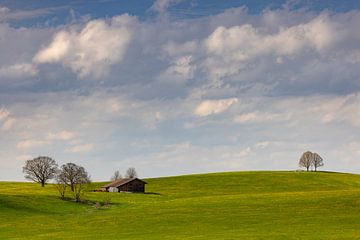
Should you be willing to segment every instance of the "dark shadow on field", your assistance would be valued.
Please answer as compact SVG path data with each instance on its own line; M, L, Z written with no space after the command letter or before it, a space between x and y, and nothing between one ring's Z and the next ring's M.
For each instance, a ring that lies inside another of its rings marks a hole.
M92 207L100 209L104 209L111 208L111 206L124 206L128 204L124 203L117 203L101 201L96 201L85 199L80 202L77 202L72 198L67 197L63 199L57 196L46 196L26 195L22 195L0 194L0 212L9 212L15 216L19 214L26 215L30 216L36 214L61 214L72 213L75 211L80 213L84 211L84 207Z
M153 192L146 192L143 194L150 195L160 195L158 196L164 195L159 193Z
M58 199L63 201L70 202L70 203L83 205L94 206L98 204L102 207L106 206L110 207L111 206L118 205L116 206L125 205L127 204L120 203L116 203L110 202L106 203L105 201L96 201L92 200L84 199L78 202L73 198L68 197L62 198L58 197Z
M41 214L55 213L60 212L55 208L48 208L46 205L54 203L55 205L58 200L54 197L44 196L40 196L18 195L0 194L0 212L2 209L16 212L20 212L23 214L32 214L36 213Z

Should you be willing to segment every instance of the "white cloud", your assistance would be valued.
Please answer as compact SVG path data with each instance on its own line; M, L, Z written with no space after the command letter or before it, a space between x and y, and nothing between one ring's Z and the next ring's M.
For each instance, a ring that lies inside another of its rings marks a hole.
M33 139L27 139L29 140L24 140L17 143L17 149L24 150L36 148L42 147L49 144L50 143L45 141Z
M326 168L331 169L337 162L342 163L342 155L333 155L333 148L342 153L347 149L342 143L360 141L355 133L359 130L360 123L359 92L359 12L320 14L306 11L272 10L252 15L241 9L232 9L217 15L185 20L166 18L138 21L130 17L100 19L92 21L82 20L55 27L16 28L0 23L1 49L0 68L5 76L17 76L9 80L0 78L0 103L7 108L0 110L1 178L15 178L20 165L10 171L4 170L3 166L15 166L15 159L20 149L31 154L38 151L55 156L60 161L87 161L96 178L107 177L108 170L94 168L106 161L110 170L117 164L123 166L123 160L142 168L141 174L151 176L196 172L265 168L288 169L296 168L299 155L306 149L327 153ZM84 78L101 77L101 82L73 81L74 77L65 70L49 64L59 64ZM355 145L348 149L346 157L350 171L359 171L351 168L357 162ZM151 147L138 146L132 147L129 142L151 142ZM118 45L123 33L131 35L128 43ZM63 129L76 131L76 135L61 133ZM345 169L339 163L333 170ZM84 153L80 159L76 153ZM100 54L95 49L103 49Z
M327 47L335 41L336 37L335 27L326 15L322 15L304 24L299 24L288 28L280 29L276 34L267 34L249 24L240 25L227 28L220 26L205 40L205 44L209 53L217 55L225 55L225 57L230 57L235 60L242 61L256 56L257 55L268 53L275 53L279 55L290 55L295 54L307 47L320 51Z
M10 113L7 109L3 108L0 108L0 122L1 130L5 130L6 131L12 128L16 121L16 119L12 117L10 117Z
M162 50L168 55L171 56L177 56L185 54L190 54L195 52L198 50L199 44L197 40L192 40L184 43L180 43L180 44L172 42L169 42L163 46Z
M307 49L321 52L336 42L339 37L340 31L337 31L337 26L329 19L327 15L321 15L306 23L303 23L286 28L282 28L276 33L265 33L262 28L257 28L250 24L239 25L227 28L223 26L217 27L215 30L204 42L208 55L206 62L207 68L211 75L217 77L223 77L235 74L247 67L246 63L253 60L258 57L262 57L273 54L278 57L275 59L279 62L279 56L286 56L290 57L302 53Z
M51 44L47 47L43 49L39 52L37 54L34 58L35 62L42 63L51 63L61 61L68 53L72 44L71 34L69 32L65 31L59 31L55 36Z
M37 17L49 15L59 9L64 8L62 7L55 7L43 8L39 8L27 10L12 10L6 7L0 6L0 21L13 20L21 20L35 18Z
M358 127L360 127L360 92L355 94L350 94L346 96L339 97L328 99L324 101L314 108L314 111L322 112L323 114L321 118L321 122L329 124L330 123L342 122L346 122Z
M14 125L16 121L16 119L12 118L7 118L4 122L1 127L1 129L6 131L11 129Z
M89 151L93 150L94 146L93 144L79 144L81 145L76 145L66 149L65 151L67 152L74 153L80 153L91 152Z
M250 113L239 115L234 118L234 121L237 123L244 123L248 122L255 121L258 117L256 112L251 112L253 113Z
M54 140L69 140L73 139L76 135L76 133L75 132L65 131L59 131L61 132L54 133L50 133L48 137L49 139Z
M10 12L10 9L6 7L0 6L0 15L3 15Z
M236 98L228 98L230 99L210 100L206 100L201 102L196 108L194 112L195 115L200 116L202 117L221 113L225 111L229 108L234 104L238 102L238 99Z
M158 77L160 81L165 82L176 82L180 83L185 82L190 79L194 77L194 72L196 69L196 65L195 67L192 63L192 56L183 56L176 59L171 66L166 69L165 72L161 73Z
M184 0L156 0L151 7L151 9L160 13L164 13L171 5L175 5L183 1Z
M103 20L93 20L87 23L85 27L79 31L73 29L60 31L55 35L53 40L49 45L38 52L34 57L34 61L38 63L55 63L59 62L68 67L81 78L91 75L96 78L100 78L106 74L111 66L122 61L132 36L131 24L136 21L134 17L126 14L112 18L110 22Z
M243 158L248 156L251 152L251 148L249 147L248 147L244 149L239 152L240 153L235 154L236 157Z
M0 121L4 120L5 119L9 116L10 112L6 109L4 108L0 108Z
M34 76L38 74L38 70L34 65L26 63L23 63L19 64L10 65L6 66L2 66L0 69L0 77L3 78L14 78L29 77Z
M289 113L285 112L280 114L279 113L259 112L249 112L251 113L241 114L234 117L234 122L237 123L247 123L260 122L279 121L284 121L289 120L290 116Z
M272 143L269 141L262 141L257 143L254 145L257 149L258 148L262 149L267 147Z
M124 108L120 102L120 101L114 98L107 100L107 106L106 108L109 113L111 113L115 114L120 113L123 108Z

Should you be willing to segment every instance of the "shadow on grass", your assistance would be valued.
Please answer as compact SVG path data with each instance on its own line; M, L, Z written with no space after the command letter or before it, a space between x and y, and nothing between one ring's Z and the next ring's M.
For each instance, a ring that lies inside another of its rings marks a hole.
M96 201L87 199L83 199L83 200L77 202L74 198L67 197L63 198L59 197L57 198L63 201L70 202L75 204L79 204L89 206L97 206L103 208L109 208L107 207L118 205L116 206L125 205L127 204L117 203L101 201Z
M151 195L160 195L158 196L162 195L164 195L159 193L153 192L146 192L142 194Z

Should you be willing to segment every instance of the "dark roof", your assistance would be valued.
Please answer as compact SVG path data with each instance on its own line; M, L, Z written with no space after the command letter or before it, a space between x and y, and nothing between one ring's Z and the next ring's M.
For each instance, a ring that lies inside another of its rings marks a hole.
M144 184L148 184L146 182L140 179L136 178L121 178L123 179L119 179L114 181L113 182L106 185L102 186L102 188L115 187L119 187L132 181L137 180L138 180L144 183Z

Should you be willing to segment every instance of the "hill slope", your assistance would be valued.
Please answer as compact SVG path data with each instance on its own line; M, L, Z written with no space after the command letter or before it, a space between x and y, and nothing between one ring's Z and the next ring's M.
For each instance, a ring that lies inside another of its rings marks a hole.
M91 204L79 204L69 201L63 201L58 198L55 186L48 185L43 189L38 184L24 183L0 183L0 239L360 239L360 176L350 174L291 172L234 172L148 179L147 194L139 194L88 192L85 198L94 202L101 201L110 196L112 204L109 208L96 208ZM103 183L94 183L92 188L100 187Z

